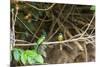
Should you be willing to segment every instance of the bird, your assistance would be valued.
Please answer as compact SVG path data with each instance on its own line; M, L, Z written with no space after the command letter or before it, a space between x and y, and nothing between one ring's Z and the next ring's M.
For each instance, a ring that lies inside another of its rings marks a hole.
M58 35L58 41L62 41L63 39L63 35L64 34L60 33ZM62 50L62 44L60 44L60 50Z
M37 44L40 45L45 39L45 35L40 35L42 36L38 39Z
M63 35L64 34L60 33L58 35L58 41L62 41L63 39Z
M42 35L41 35L37 41L35 47L34 45L35 50L38 50L40 46L43 42L45 40L46 36L44 34Z

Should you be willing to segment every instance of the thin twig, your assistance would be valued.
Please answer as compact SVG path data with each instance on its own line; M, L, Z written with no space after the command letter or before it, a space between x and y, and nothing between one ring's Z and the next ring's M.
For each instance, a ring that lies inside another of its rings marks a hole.
M59 31L60 27L56 29L56 31L46 40L48 41Z
M24 23L17 15L17 18L25 27L33 36L34 34ZM38 39L38 37L36 35L35 37Z
M34 38L40 29L43 23L46 16L45 16L41 22L38 28L34 34L32 40L31 38L31 42L32 42Z
M57 22L58 21L60 16L61 16L62 12L64 9L66 5L64 5L61 10L58 16L55 21L55 24L53 26L53 27L50 32L52 32L54 28L54 27ZM57 30L53 33L54 34L50 36L47 41L49 41L57 32L61 27L60 25L58 29L57 27ZM53 17L54 17L54 16L53 15Z
M43 9L41 9L35 6L28 3L24 3L32 7L37 10L44 11L50 10L55 4L55 3L50 6L50 7Z
M86 44L90 44L89 43L93 44L93 47L95 42L96 41L88 41L90 42L86 42Z
M18 15L18 9L17 9L14 17L14 9L13 8L11 12L12 12L12 29L10 34L11 34L11 36L13 39L10 40L13 42L11 43L11 47L15 46L15 22L16 22L16 16ZM15 18L14 18L15 17ZM12 48L11 49L12 49Z
M51 35L57 22L55 22L53 14L52 16L53 18L51 19L53 19L52 24L50 27L50 32L48 33L48 37Z
M16 18L18 14L19 8L19 7L16 3L16 11L14 20L16 23Z
M18 16L17 18L25 27L32 35L34 34L24 23Z
M88 60L88 56L86 44L84 44L84 48L85 58L86 63Z
M78 41L74 41L74 42L81 51L85 50L83 48ZM69 31L67 31L67 35L71 38L72 38L72 36Z
M95 26L91 32L90 32L89 36L91 36L95 30Z
M23 40L15 39L15 42L25 42L30 43L30 42Z
M89 28L95 17L96 16L93 16L88 26L81 36L80 37L80 38L86 33Z

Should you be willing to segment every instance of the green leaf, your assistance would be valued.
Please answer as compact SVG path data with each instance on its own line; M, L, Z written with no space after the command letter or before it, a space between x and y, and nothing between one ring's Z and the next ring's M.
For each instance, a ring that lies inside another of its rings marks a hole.
M26 54L29 56L33 57L37 56L37 52L34 50L26 50Z
M18 52L17 50L13 52L14 58L17 62L18 61L20 60L20 55L19 50Z
M27 62L27 55L24 51L21 55L21 62L25 65Z
M17 62L20 61L22 50L20 49L15 48L13 51L13 54L14 58Z
M44 62L44 61L43 57L39 54L34 58L37 63L43 64Z
M34 64L35 63L34 59L37 55L37 52L34 50L26 50L21 56L21 60L24 65L28 63L30 64Z
M30 64L34 64L38 63L42 64L44 61L43 57L39 54L38 55L37 51L33 50L27 50L28 58L28 63Z
M37 54L35 50L27 50L26 53L28 56L28 58L27 59L29 64L34 64L35 63L34 59L36 55L37 57Z
M28 56L28 63L31 64L35 64L36 62L33 58L33 57Z

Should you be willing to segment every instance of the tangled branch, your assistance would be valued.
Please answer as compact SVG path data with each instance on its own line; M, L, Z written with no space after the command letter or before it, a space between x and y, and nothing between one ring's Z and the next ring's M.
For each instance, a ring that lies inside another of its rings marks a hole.
M50 6L50 7L43 9L41 9L28 3L24 3L26 4L33 8L37 10L44 11L50 10L55 4L55 3Z

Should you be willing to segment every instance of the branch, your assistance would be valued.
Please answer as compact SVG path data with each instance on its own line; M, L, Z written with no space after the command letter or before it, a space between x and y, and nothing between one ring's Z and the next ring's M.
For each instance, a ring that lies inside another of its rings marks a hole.
M33 36L33 33L24 23L17 15L17 18L25 27Z
M52 8L55 4L55 3L50 6L50 7L43 9L41 9L28 3L25 3L28 5L32 7L37 10L44 11L46 11Z
M85 61L88 62L88 54L86 44L84 44L84 49L85 57Z
M45 45L48 44L46 45L55 44L59 44L69 42L79 41L83 41L89 39L90 38L94 38L96 36L93 36L89 37L79 38L66 40L61 41L49 42L44 42L41 44ZM32 46L37 44L35 43L32 43L28 44L15 44L15 46Z
M81 36L80 35L80 39L83 35L84 37L84 35L88 30L95 17L94 14L88 26Z
M15 39L15 42L21 42L26 43L24 42L29 43L30 43L30 42L23 40Z

